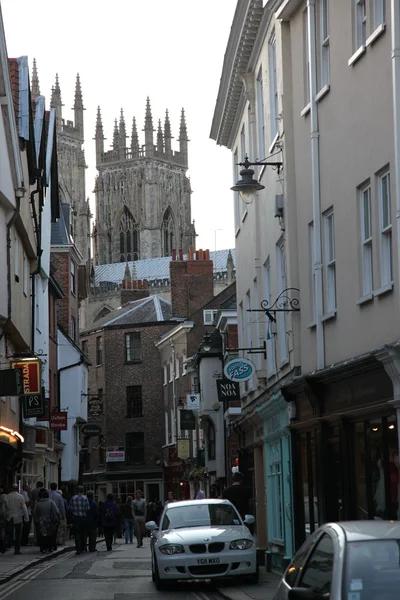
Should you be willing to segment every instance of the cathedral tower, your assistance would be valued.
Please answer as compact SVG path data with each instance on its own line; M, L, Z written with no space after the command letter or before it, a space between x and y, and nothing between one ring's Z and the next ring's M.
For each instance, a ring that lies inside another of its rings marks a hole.
M165 115L164 129L159 119L157 130L154 130L150 99L146 99L144 127L144 145L140 145L136 120L133 116L130 144L127 140L125 120L122 109L119 123L115 119L112 148L104 152L104 138L99 107L97 116L95 137L96 145L96 160L98 173L95 186L96 200L96 225L94 231L94 264L106 264L169 256L173 248L181 248L186 254L190 246L195 246L195 233L191 218L191 193L190 182L186 174L188 167L188 138L184 110L181 114L179 134L179 151L173 151L171 129L168 110Z

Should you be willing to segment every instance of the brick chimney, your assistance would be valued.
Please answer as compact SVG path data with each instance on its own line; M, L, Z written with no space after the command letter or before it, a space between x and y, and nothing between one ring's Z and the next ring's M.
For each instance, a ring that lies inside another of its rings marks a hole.
M213 263L210 259L210 254L209 250L198 250L195 254L191 246L188 253L188 260L183 260L183 254L182 250L172 251L172 259L170 263L170 272L172 315L174 317L187 318L191 316L205 304L211 300L214 296L213 285Z
M121 297L121 307L132 301L134 301L149 297L150 293L148 287L148 280L131 280L127 278L122 280Z

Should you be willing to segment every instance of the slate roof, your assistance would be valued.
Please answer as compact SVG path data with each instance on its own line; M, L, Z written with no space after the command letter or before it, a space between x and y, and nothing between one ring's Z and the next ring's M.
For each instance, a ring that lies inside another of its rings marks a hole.
M70 208L68 204L62 202L61 206L60 215L59 219L55 222L51 222L51 245L56 246L69 245L73 243L68 231L69 215Z
M83 334L103 328L118 326L132 326L141 324L161 322L171 320L172 312L171 307L171 303L159 296L153 295L149 297L130 302L105 316L94 323L88 328L81 332Z
M169 264L172 257L164 257L152 259L133 261L128 262L129 267L131 274L133 266L136 274L136 279L141 280L146 279L150 281L157 279L165 279L169 280ZM95 284L98 285L103 282L120 284L124 278L125 273L126 263L113 263L115 264L99 265L94 267L95 275ZM229 249L210 252L210 258L214 264L214 273L215 277L219 273L225 273L226 269ZM236 267L235 256L235 249L230 249L234 264ZM184 255L184 259L187 260L187 255Z

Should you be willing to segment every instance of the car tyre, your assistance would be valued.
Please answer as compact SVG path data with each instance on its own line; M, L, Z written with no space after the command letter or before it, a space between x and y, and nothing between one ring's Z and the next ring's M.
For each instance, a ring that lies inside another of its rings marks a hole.
M167 582L164 581L160 578L157 563L155 558L153 554L152 567L152 579L154 583L157 590L160 591L164 590L168 587Z
M259 583L259 567L257 564L256 569L256 571L248 577L248 583L251 585L255 585Z

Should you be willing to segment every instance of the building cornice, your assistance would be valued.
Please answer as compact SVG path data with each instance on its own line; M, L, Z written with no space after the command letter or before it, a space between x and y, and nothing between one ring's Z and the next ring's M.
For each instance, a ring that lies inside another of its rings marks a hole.
M284 0L282 7L278 11L275 18L285 21L289 21L292 16L296 12L300 5L304 3L304 0Z

